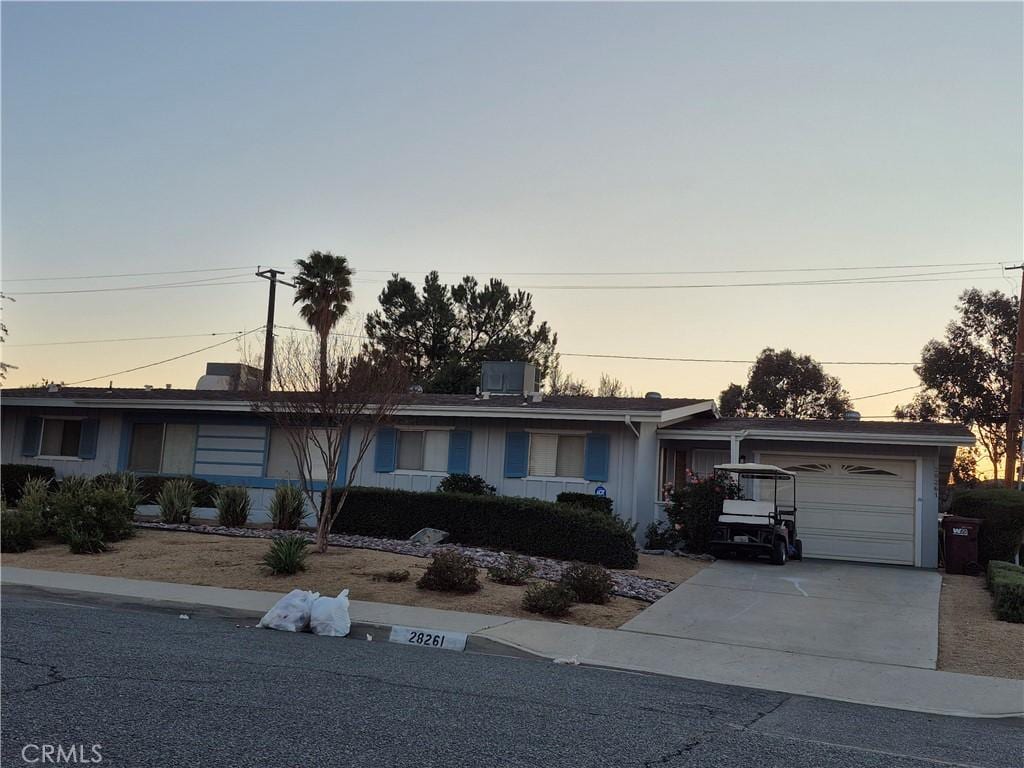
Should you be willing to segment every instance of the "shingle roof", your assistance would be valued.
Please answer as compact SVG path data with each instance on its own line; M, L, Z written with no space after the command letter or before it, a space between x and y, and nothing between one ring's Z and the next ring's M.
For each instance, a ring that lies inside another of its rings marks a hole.
M836 433L841 434L866 434L899 436L910 435L945 437L972 437L972 432L962 424L931 422L906 422L803 419L779 418L726 418L716 419L696 418L676 425L670 429L733 432L745 430L768 431Z
M513 406L541 410L545 409L659 412L709 402L709 399L678 398L647 399L638 398L544 396L540 402L532 402L517 396L492 396L486 399L470 395L426 393L408 396L407 404L420 406L497 408ZM24 398L42 398L60 400L123 400L163 402L245 402L251 399L251 394L246 392L211 390L84 387L64 387L52 392L45 387L31 388L3 389L0 393L0 400Z

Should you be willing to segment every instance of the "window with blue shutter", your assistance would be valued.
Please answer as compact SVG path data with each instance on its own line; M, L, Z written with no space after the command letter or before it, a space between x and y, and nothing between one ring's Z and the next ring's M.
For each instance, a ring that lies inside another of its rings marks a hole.
M99 421L96 419L87 419L82 422L78 452L79 459L92 459L96 458L99 426Z
M587 481L603 482L608 481L610 456L610 439L609 434L593 433L587 436L585 448L584 477Z
M376 437L374 471L380 473L389 473L395 471L397 440L397 429L387 427L378 429Z
M508 432L506 436L506 443L504 476L511 478L521 478L527 476L529 459L529 432Z
M448 461L447 470L449 474L468 474L470 470L470 463L471 431L465 430L454 430L449 434L448 453Z
M26 422L23 437L22 456L37 456L41 438L42 428L42 419L39 417L29 417Z

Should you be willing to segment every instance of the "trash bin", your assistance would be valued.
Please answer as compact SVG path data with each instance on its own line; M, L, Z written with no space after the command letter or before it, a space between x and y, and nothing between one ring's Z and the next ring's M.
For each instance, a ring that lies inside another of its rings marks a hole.
M958 574L977 575L980 571L978 560L978 533L983 521L978 519L955 516L945 516L942 521L945 549L945 571L950 574Z

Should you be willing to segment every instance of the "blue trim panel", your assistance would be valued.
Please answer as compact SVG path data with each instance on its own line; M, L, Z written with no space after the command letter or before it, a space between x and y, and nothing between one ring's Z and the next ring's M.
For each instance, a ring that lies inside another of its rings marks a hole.
M238 466L252 466L263 467L263 462L249 462L227 461L219 461L201 460L203 461L194 462L194 467L196 463L200 464L209 465Z
M234 448L217 448L198 446L196 450L212 452L252 453L264 454L264 449L256 449L248 448L250 449Z

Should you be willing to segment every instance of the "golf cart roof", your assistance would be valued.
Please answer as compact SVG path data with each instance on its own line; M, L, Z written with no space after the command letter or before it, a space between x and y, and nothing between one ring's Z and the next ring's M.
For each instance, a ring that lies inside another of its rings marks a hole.
M723 471L744 474L753 474L765 476L770 476L774 475L783 476L795 476L795 473L773 465L749 463L728 463L716 465L713 469Z

